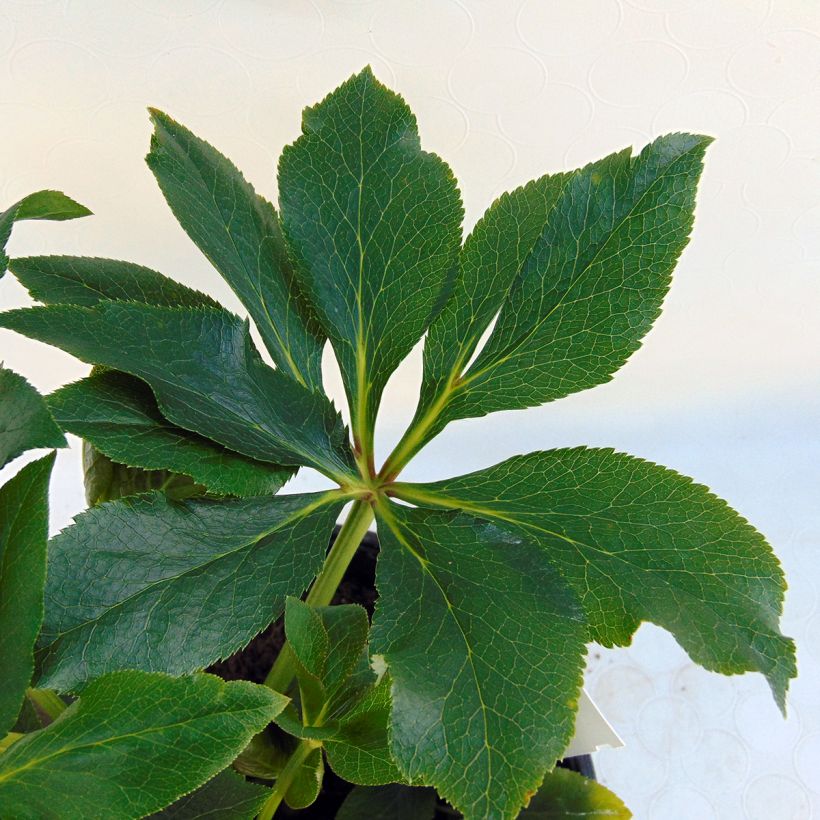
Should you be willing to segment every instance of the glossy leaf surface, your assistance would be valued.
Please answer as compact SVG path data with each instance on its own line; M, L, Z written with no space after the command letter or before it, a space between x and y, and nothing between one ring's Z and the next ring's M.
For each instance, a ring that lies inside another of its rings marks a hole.
M48 397L49 408L62 429L82 438L117 463L149 470L164 470L189 476L215 494L245 496L274 494L294 474L292 469L254 460L229 450L214 442L170 423L160 413L154 396L149 387L139 379L117 371L104 371L60 389Z
M44 399L23 377L12 371L0 366L0 468L27 450L39 448L59 448L67 446L65 437L51 415Z
M276 212L272 205L259 195L230 161L206 142L160 111L152 110L152 120L155 127L147 160L177 220L240 298L254 320L269 352L279 367L299 382L311 388L321 387L321 360L324 337L296 285Z
M48 535L48 485L54 458L53 453L24 467L0 489L0 656L3 660L2 681L0 688L0 739L13 727L19 713L34 670L34 646L43 618L43 597L46 569L46 547Z
M301 595L321 566L330 534L343 502L330 495L295 495L249 499L172 501L158 493L104 504L87 511L50 543L45 619L37 658L41 673L39 685L64 691L76 689L90 678L124 667L183 674L201 668L238 650L282 613L286 595Z
M513 818L538 786L547 768L562 753L572 733L585 651L586 630L578 603L535 542L471 515L389 505L380 507L379 532L381 545L376 580L380 591L371 639L371 650L384 658L392 680L391 748L400 768L413 783L431 785L469 820L488 817Z
M196 790L151 816L155 820L252 820L259 812L269 793L267 788L247 781L240 775L230 769L225 769Z
M556 768L546 776L542 785L527 807L520 815L521 820L597 820L601 818L610 818L610 820L628 820L633 816L620 799L604 786L577 773L563 768Z
M80 817L105 817L114 820L131 820L159 810L183 794L193 790L225 768L252 736L277 715L287 700L269 689L246 682L225 682L214 676L200 674L179 678L133 671L110 674L91 683L78 701L71 705L53 725L20 739L0 759L0 802L6 815L23 819L48 817L69 820Z
M310 465L336 476L352 470L344 423L326 398L305 389L280 372L266 366L251 342L247 324L227 311L208 308L171 308L121 302L104 302L92 307L56 305L0 313L0 325L59 347L89 363L98 364L127 372L148 382L156 396L161 413L172 422L251 457L280 464ZM116 337L120 343L112 346L111 339Z
M468 510L475 514L522 527L540 543L545 553L581 597L594 639L606 645L627 645L641 621L646 620L668 629L694 660L706 668L728 674L757 670L766 675L782 710L789 679L795 675L794 643L781 635L778 627L785 586L781 567L763 536L706 488L673 471L612 450L577 448L542 452L515 457L483 471L399 492L402 496L424 503Z
M302 136L282 153L279 166L279 196L284 228L296 260L296 273L336 351L351 404L354 430L363 434L372 427L378 403L388 377L419 340L432 319L454 267L460 242L461 202L451 170L437 157L421 150L415 118L401 97L379 84L368 67L303 113Z

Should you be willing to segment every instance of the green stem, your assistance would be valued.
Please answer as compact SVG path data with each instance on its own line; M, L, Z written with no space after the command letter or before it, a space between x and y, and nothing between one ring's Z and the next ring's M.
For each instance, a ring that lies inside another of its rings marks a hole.
M373 508L368 500L357 500L353 505L327 557L320 573L317 577L306 598L307 603L313 606L325 606L329 605L374 516ZM265 681L266 685L279 692L286 693L295 673L294 657L286 642Z
M4 752L7 749L14 743L18 740L25 736L23 733L9 732L4 738L0 739L0 753Z
M279 807L298 773L299 769L314 749L321 745L316 741L308 739L302 739L278 777L273 787L270 795L263 806L258 816L258 820L271 820Z
M39 712L43 713L52 723L67 707L64 701L52 690L30 688L26 690L26 696Z

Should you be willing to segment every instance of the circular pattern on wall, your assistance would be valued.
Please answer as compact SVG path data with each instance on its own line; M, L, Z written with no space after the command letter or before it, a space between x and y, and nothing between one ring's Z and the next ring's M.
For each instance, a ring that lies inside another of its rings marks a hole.
M591 51L613 38L621 24L623 13L618 0L573 0L569 2L548 2L544 0L525 0L516 19L516 26L519 37L527 46L537 52L548 55L577 55Z
M405 65L429 66L448 65L469 43L473 33L473 18L456 0L419 0L410 4L404 0L380 3L370 25L370 37L376 48L389 59Z

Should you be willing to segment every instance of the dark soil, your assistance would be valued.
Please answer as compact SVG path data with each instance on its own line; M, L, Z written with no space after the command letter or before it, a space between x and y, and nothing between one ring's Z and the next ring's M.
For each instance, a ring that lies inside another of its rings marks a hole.
M242 679L262 683L284 643L284 619L280 618L250 642L245 648L226 659L211 666L207 670L227 680ZM377 596L375 585L376 564L379 548L378 540L375 533L367 533L352 561L333 599L332 604L357 603L364 606L371 618ZM276 817L297 817L301 820L331 820L352 785L338 777L326 766L322 790L316 802L310 808L295 812L283 804ZM590 778L595 776L591 757L587 755L558 761L559 766L576 771ZM437 812L436 820L448 820L461 816L442 803L442 811ZM331 547L338 532L338 526L329 541Z

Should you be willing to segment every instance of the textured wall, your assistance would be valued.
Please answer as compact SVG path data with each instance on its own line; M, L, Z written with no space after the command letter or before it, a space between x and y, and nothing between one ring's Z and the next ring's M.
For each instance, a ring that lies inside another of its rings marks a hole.
M236 309L236 301L174 223L142 160L149 134L145 105L161 106L232 156L263 193L275 197L274 163L282 146L298 134L300 110L368 61L382 80L403 92L419 116L423 141L452 164L462 184L469 226L497 194L543 172L569 168L668 130L695 130L713 134L692 243L684 255L663 315L643 347L612 383L543 408L453 424L421 457L409 474L435 477L488 465L518 451L584 443L615 446L692 474L728 499L771 538L791 579L784 627L798 640L801 677L793 687L788 721L781 721L760 677L724 679L695 668L666 634L644 626L630 649L591 652L588 688L628 743L627 749L598 755L601 778L623 795L639 818L802 820L820 814L820 659L818 463L820 331L820 20L816 0L387 0L172 0L0 0L0 204L39 187L61 187L98 214L74 224L18 226L11 249L16 254L56 251L133 258L209 291ZM2 332L2 359L46 390L84 374L78 362ZM386 449L409 416L420 370L417 355L393 378L386 401L392 417L380 430L379 444ZM82 506L76 452L60 456L52 524L59 528ZM0 285L2 306L26 304L21 290L8 276ZM306 474L292 486L318 486Z

